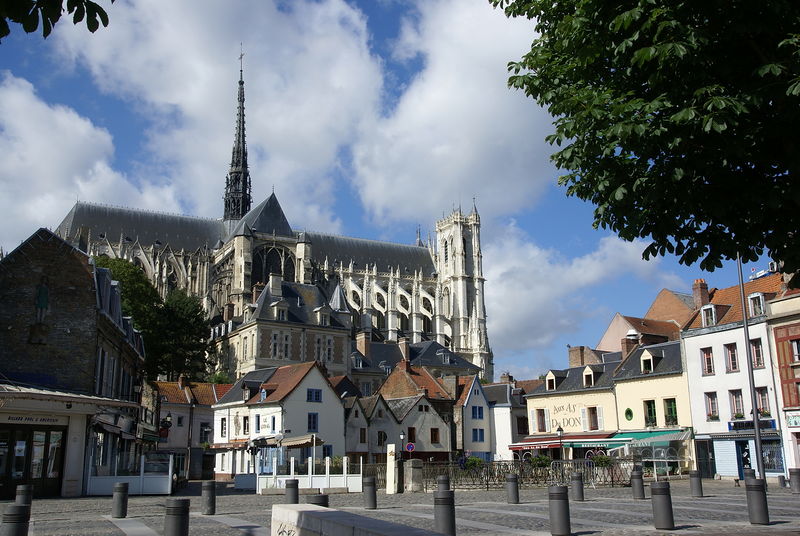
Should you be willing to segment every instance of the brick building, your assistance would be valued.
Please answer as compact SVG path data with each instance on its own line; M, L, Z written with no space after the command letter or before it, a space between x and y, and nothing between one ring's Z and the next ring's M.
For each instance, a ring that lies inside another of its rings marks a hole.
M109 271L95 267L88 256L46 229L40 229L0 261L0 498L12 497L17 483L32 483L38 496L59 495L72 496L84 494L85 475L114 475L135 470L138 466L138 456L148 439L155 439L155 408L141 408L139 401L143 384L144 349L142 340L128 319L122 316L118 283L111 280Z

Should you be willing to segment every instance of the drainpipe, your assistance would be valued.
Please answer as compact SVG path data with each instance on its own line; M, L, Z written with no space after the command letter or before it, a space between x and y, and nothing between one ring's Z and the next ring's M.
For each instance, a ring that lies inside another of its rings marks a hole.
M189 478L189 473L191 465L191 448L193 436L193 419L195 403L191 403L190 406L189 421L189 425L187 441L187 454L185 462L185 474L188 481Z

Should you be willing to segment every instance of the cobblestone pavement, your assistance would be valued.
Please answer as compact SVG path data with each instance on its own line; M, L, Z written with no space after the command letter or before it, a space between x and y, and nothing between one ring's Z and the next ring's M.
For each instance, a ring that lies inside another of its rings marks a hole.
M673 481L670 486L677 534L727 535L732 533L769 535L800 534L800 496L792 496L789 490L771 487L768 494L770 526L749 525L744 486L736 488L731 482L703 481L706 497L695 499L690 496L688 481ZM34 500L30 535L101 535L146 536L163 533L165 496L130 496L127 519L111 521L110 516L112 503L110 497ZM503 490L477 491L456 491L457 533L461 536L498 534L550 535L547 489L520 489L520 505L508 505ZM651 501L633 501L630 488L586 488L586 502L570 502L571 526L574 535L608 536L666 534L653 528ZM200 482L194 482L175 496L191 498L190 534L200 536L269 535L271 505L283 502L283 496L258 496L219 485L217 493L217 516L201 516ZM330 506L357 514L426 529L433 530L433 495L422 493L391 495L378 493L378 510L364 510L362 494L329 495ZM9 503L2 502L0 512Z

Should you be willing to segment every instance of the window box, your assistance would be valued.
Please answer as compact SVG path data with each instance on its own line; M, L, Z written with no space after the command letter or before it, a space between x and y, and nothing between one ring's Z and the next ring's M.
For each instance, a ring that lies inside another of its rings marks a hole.
M768 410L760 410L759 413L760 417L767 418L771 417L771 412Z
M734 413L733 415L733 419L736 420L744 419L744 414L742 413Z
M665 425L668 426L675 426L678 424L678 420L676 416L666 416L665 419Z
M719 421L720 419L719 415L717 414L708 414L707 416L707 420L710 421Z

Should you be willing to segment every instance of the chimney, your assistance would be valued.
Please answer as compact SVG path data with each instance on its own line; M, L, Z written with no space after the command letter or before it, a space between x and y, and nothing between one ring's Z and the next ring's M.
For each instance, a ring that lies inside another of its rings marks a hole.
M252 303L256 303L261 294L265 287L265 283L259 282L253 286L252 291Z
M410 361L409 348L409 339L406 337L400 337L397 343L404 361Z
M582 345L580 346L570 346L568 349L568 362L570 368L575 367L583 366L591 364L598 364L602 362L599 353L588 347Z
M269 281L269 290L272 297L277 299L282 298L282 289L281 285L282 281L282 277L280 274L276 274L272 273L274 274L270 274Z
M515 382L513 377L510 373L506 371L501 374L500 379L500 383L511 383Z
M705 305L709 304L709 295L707 283L704 279L695 279L692 289L695 309L699 309Z
M451 398L456 399L457 397L457 376L453 375L449 375L441 378L441 381Z
M179 389L183 390L187 385L188 384L188 380L186 376L182 374L180 374L178 380L178 385Z
M233 303L227 303L224 307L224 311L223 318L225 322L229 321L234 317L235 307Z
M359 331L356 335L356 345L357 349L365 358L369 358L369 354L371 339L371 332Z
M623 359L627 357L639 344L639 338L638 334L634 329L630 329L626 335L626 337L621 340L621 347L622 355Z

